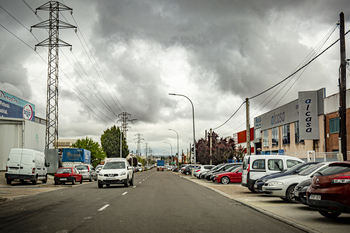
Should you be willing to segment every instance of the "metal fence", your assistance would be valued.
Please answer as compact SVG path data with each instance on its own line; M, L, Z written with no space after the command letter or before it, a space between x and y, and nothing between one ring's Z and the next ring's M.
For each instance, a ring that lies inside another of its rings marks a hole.
M306 151L301 151L297 152L285 152L284 155L292 156L295 157L299 158L305 161L317 161L321 162L325 161L329 162L334 161L341 161L343 160L343 156L337 152L324 152ZM350 152L347 152L347 156L349 159L350 153Z

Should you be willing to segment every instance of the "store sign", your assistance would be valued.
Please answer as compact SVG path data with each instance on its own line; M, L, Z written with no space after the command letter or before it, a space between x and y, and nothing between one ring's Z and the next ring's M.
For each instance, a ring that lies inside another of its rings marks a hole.
M0 90L0 117L17 118L19 118L34 121L35 119L35 105L25 101L19 98Z
M319 129L318 110L317 95L317 91L308 91L304 92L299 92L299 99L298 97L299 105L299 125L300 139L305 140L318 140L319 138Z

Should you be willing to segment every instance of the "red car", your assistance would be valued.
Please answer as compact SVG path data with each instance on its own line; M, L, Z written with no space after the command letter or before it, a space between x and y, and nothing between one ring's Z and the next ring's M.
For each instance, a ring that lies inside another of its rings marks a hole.
M71 182L73 186L75 183L76 182L80 182L81 185L83 178L82 179L82 174L80 174L76 168L72 167L60 167L56 172L54 176L54 181L56 186L57 185L61 183L64 184L67 182Z
M241 183L242 181L242 166L240 166L230 172L222 173L215 176L214 180L219 183L219 182L223 184L234 183Z
M312 177L312 182L307 191L307 202L310 207L319 211L319 213L325 217L330 218L334 218L338 217L342 213L350 213L350 161L345 161L343 162L335 162L328 165L330 166L326 168L315 174L313 178Z

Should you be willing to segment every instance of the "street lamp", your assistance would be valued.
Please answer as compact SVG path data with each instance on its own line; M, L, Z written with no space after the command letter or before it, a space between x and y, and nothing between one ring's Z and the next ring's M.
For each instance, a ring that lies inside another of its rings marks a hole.
M177 159L178 165L177 163L179 169L179 136L177 132L178 131L173 130L175 129L170 129L168 130L174 131L177 135Z
M193 137L194 153L194 166L192 170L192 178L194 175L194 170L196 166L196 157L195 142L196 144L195 139L195 129L194 112L194 106L192 102L187 96L180 94L169 93L169 95L180 96L187 98L190 102L192 106L192 110L193 126Z
M172 145L168 142L163 142L169 144L171 148L171 152L170 157L171 159L172 153Z

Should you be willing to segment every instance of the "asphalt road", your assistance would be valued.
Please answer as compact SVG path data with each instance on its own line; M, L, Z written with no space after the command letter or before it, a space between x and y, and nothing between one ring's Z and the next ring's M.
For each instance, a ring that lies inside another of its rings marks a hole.
M270 232L303 232L298 229L256 211L204 187L182 178L167 171L159 172L153 170L135 174L135 185L127 188L120 185L116 185L101 189L97 188L97 182L87 183L69 188L43 193L0 204L0 232L55 232L59 233L72 232L183 232Z

